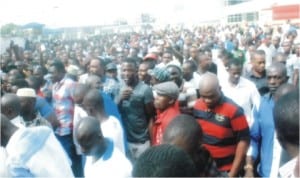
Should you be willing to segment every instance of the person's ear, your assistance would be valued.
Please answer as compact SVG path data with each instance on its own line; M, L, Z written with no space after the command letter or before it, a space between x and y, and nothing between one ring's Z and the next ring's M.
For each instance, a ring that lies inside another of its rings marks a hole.
M176 100L174 99L170 99L168 103L169 104L171 105L175 103Z

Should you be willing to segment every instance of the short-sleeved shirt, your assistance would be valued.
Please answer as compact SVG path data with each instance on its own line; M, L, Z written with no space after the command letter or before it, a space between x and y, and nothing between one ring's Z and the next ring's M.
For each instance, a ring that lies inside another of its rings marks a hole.
M150 139L149 135L148 126L149 122L148 117L146 113L145 107L146 105L154 100L152 91L150 87L142 82L139 82L134 88L132 93L129 99L125 100L122 101L119 105L120 113L122 118L126 133L128 142L135 143L143 143L149 140Z
M267 93L268 93L269 90L268 87L266 72L263 77L260 78L255 76L251 70L250 72L249 72L245 74L245 78L246 78L251 81L256 85L256 87L260 94L262 96Z
M53 107L55 111L57 118L60 124L60 126L56 129L55 133L59 135L59 136L70 135L72 132L73 122L74 108L74 104L75 104L72 96L74 91L76 82L66 77L64 77L61 81L54 84L53 86L52 95L52 99Z
M247 123L246 118L242 109L230 99L223 95L216 107L209 111L202 99L197 100L194 107L194 115L198 122L202 128L203 132L203 140L204 146L210 153L213 158L216 162L218 169L222 171L228 171L231 169L235 154L238 142L241 140L250 140L249 128Z

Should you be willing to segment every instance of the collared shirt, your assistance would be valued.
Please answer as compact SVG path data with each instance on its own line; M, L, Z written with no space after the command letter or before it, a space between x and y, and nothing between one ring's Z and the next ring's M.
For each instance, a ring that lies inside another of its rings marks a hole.
M249 127L251 127L251 126L253 122L252 110L254 107L257 108L259 107L260 99L260 95L254 83L243 77L240 77L238 84L235 86L231 85L228 80L221 82L221 88L224 94L235 102L240 106L242 107L246 116Z
M261 98L260 108L254 110L254 121L252 126L250 130L251 139L250 146L247 153L248 156L252 156L255 161L258 155L260 151L260 163L258 167L258 173L263 177L269 177L271 169L273 158L273 154L274 134L275 130L273 116L274 101L271 97L270 92Z
M76 131L75 127L76 128L80 120L85 117L88 116L88 115L80 105L76 104L75 105L74 110L73 127L73 141L76 149L76 153L79 155L81 155L82 154L80 146L75 136Z
M52 129L44 126L38 126L40 127L25 128L19 129L11 136L7 145L6 146L7 155L7 159L6 163L8 166L9 171L13 177L74 177L71 168L71 163L66 153L61 145L58 141L53 133Z
M246 72L244 77L253 82L256 86L256 87L260 94L262 96L268 92L269 91L268 86L266 73L264 73L264 75L260 78L255 76L252 70L249 71L251 72Z
M107 177L126 178L131 177L132 166L130 162L120 150L116 147L114 145L112 141L108 139L106 139L107 147L103 155L95 162L93 162L93 158L91 156L87 156L86 162L84 170L84 174L86 178L103 177Z
M265 52L266 62L265 68L267 69L271 64L272 63L273 51L270 45L268 48L265 44L261 44L258 48L257 50L263 50Z
M119 105L119 108L120 112L123 122L128 142L135 143L144 143L150 139L149 134L148 126L149 122L149 119L145 109L146 108L145 106L150 103L154 100L152 91L150 87L142 82L139 82L133 89L131 96L127 99L122 101Z
M204 102L202 98L197 101L194 107L194 116L202 128L203 132L203 140L204 146L210 153L213 158L216 162L217 166L220 171L228 171L231 169L235 155L238 142L242 140L249 140L249 130L246 118L243 112L243 109L236 104L230 99L223 95L219 102L213 109L209 109Z
M74 91L76 82L68 78L64 77L61 81L54 84L53 86L53 90L52 94L53 94L52 100L53 106L54 109L58 120L60 124L60 126L56 129L55 133L61 136L67 135L71 134L73 125L74 104L74 101L72 95Z
M177 105L175 104L165 110L161 112L162 111L157 110L157 117L154 123L152 132L153 136L152 138L153 140L153 145L159 145L162 143L162 139L164 132L166 128L169 124L176 116L180 114L180 111Z

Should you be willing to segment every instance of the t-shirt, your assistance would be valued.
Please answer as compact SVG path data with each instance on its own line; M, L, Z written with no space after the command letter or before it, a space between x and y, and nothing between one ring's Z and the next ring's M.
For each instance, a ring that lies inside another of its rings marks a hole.
M248 125L242 108L241 108L230 99L223 95L221 99L217 105L213 109L209 110L203 100L204 99L198 99L194 107L194 115L201 127L203 131L203 143L204 147L208 150L213 158L216 162L218 169L222 171L228 171L231 169L235 155L237 145L240 140L248 140L250 137Z
M101 124L101 129L104 137L109 138L113 141L115 146L123 153L125 154L126 153L125 150L124 135L123 130L121 126L121 124L118 119L113 116L109 116L109 118L103 122Z
M125 100L122 101L119 105L121 115L125 129L126 134L128 142L137 143L143 143L149 140L149 135L148 126L149 122L146 114L145 105L151 102L154 100L152 91L150 87L142 82L139 82L134 88L132 93L129 99Z
M114 147L114 145L112 141L108 139L106 139L107 143L107 148L104 154L97 161L93 163L92 160L93 159L91 156L87 156L86 162L84 170L84 174L86 178L92 178L96 177L103 178L107 178L111 177L118 178L126 178L131 177L132 166L130 162L120 150L116 147Z

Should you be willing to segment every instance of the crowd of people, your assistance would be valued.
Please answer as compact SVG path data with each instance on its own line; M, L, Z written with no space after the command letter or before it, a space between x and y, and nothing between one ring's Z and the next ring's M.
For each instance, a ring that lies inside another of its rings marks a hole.
M299 92L300 40L298 28L288 23L277 27L268 26L262 27L252 25L202 26L191 29L175 28L170 27L160 30L91 36L85 39L56 39L36 41L27 39L24 46L17 45L12 41L5 53L1 54L1 125L0 176L5 177L193 177L299 177Z

